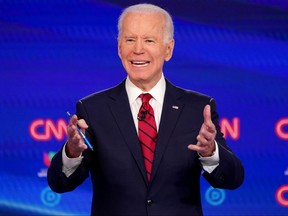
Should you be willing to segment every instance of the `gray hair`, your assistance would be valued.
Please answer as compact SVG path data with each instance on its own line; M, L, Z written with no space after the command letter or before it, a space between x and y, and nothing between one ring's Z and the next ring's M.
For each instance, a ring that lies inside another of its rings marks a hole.
M125 9L124 10L119 17L118 22L118 41L121 36L122 32L122 28L124 17L129 13L159 13L163 15L164 15L165 19L164 34L164 41L167 42L168 42L174 38L174 27L172 19L169 13L165 10L160 7L157 6L152 4L148 4L144 3L145 4L138 4L130 6Z

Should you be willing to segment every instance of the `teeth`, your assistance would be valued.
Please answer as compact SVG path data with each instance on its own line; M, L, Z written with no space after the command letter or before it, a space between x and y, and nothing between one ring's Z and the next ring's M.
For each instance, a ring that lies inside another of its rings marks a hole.
M144 66L148 65L149 62L147 61L131 61L132 64L138 66Z

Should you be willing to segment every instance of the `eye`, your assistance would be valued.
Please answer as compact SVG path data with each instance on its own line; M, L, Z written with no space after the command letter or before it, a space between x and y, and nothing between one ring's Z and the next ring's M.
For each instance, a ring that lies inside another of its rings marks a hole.
M145 42L148 43L154 43L155 41L151 39L146 39Z
M135 42L135 39L131 38L126 38L126 42L130 43Z

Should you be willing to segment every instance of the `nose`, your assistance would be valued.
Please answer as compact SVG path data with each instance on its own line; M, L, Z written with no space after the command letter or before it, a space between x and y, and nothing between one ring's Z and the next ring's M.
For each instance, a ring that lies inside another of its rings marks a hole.
M134 53L137 54L142 54L144 52L143 45L141 40L136 40L135 44L134 45Z

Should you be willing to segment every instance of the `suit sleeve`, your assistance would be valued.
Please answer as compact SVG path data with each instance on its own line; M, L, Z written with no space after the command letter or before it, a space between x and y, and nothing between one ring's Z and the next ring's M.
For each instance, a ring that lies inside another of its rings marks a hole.
M219 165L212 173L204 172L203 175L208 182L214 187L216 188L231 189L235 189L239 187L243 183L244 179L244 168L241 161L232 151L227 145L220 128L219 123L219 119L218 115L216 111L216 102L212 99L210 100L211 112L211 117L213 122L216 127L217 131L216 140L218 144L219 156Z
M90 155L89 150L85 150L83 153L83 159L81 163L74 173L67 177L66 176L62 171L63 162L62 159L62 153L63 147L66 145L63 145L60 151L55 154L52 160L49 169L48 167L47 180L49 185L52 190L58 193L61 193L71 191L84 182L84 181L89 175L89 161ZM77 103L77 115L79 118L83 118L83 113L81 109L81 102Z
M83 161L73 174L68 177L62 172L62 164L63 166L62 159L62 149L57 153L56 153L52 160L49 169L48 167L48 172L47 176L48 184L52 190L58 193L68 192L73 190L85 180L89 175L88 169L84 167Z

